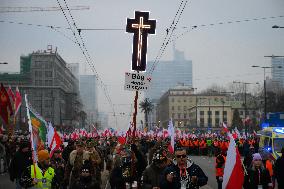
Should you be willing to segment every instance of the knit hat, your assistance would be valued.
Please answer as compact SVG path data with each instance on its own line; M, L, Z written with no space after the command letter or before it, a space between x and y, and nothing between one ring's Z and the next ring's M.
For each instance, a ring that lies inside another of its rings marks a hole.
M47 150L40 150L38 153L38 161L41 162L50 158L49 154Z
M260 154L259 153L255 153L254 155L253 153L253 161L260 160L262 160L262 158Z

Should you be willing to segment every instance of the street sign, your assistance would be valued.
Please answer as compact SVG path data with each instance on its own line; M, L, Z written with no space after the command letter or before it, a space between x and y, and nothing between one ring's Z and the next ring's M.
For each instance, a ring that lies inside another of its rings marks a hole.
M147 42L148 34L155 34L156 22L156 20L149 20L149 12L147 12L135 11L135 18L133 19L127 18L127 21L126 32L130 33L134 33L133 42L132 66L132 70L141 71L145 71L146 69L146 65L147 59L146 61L147 47Z
M144 91L148 89L150 85L151 81L151 77L147 76L146 74L140 73L136 73L126 72L125 75L125 83L124 88L125 90L136 91Z

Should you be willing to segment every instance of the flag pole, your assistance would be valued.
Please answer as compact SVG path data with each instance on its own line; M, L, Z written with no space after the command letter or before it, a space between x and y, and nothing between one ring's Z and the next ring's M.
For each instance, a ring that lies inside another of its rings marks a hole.
M30 138L32 153L32 160L33 160L34 174L36 179L36 164L37 164L35 160L35 154L36 152L34 146L34 142L32 128L31 120L29 111L29 107L27 98L27 94L25 94L26 112L27 111L28 122L29 126Z

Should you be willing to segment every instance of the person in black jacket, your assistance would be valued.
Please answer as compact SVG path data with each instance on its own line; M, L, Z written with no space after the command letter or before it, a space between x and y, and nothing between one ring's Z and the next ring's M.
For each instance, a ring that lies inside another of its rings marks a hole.
M259 153L255 153L254 155L253 153L253 158L252 165L250 169L248 169L247 173L248 173L245 177L244 185L244 189L256 189L260 188L265 189L272 189L272 181L269 172L264 166L262 162L262 158L260 154Z
M19 182L22 175L26 168L30 166L32 163L32 154L30 148L30 142L27 140L21 142L19 150L17 151L12 159L9 167L9 171L10 179L12 182L16 181L16 188L18 189L22 188L21 187Z
M274 171L275 177L277 181L278 185L278 188L280 189L284 188L284 170L283 172L284 168L284 146L281 150L282 156L277 159L275 163L275 167Z
M187 158L186 149L180 148L178 147L175 152L176 164L169 165L165 170L166 171L170 170L170 172L178 181L179 182L177 188L186 189L198 189L198 188L207 184L208 178L200 167L192 162L191 160ZM161 183L166 183L168 182L164 180L165 178L170 178L170 174L168 177L165 176L168 174L164 173L165 177L163 177L164 179L161 180Z
M93 189L100 188L100 187L99 183L95 182L93 178L92 180L91 169L92 169L91 166L92 166L90 162L87 161L86 160L81 169L80 177L78 179L74 184L70 186L70 189Z

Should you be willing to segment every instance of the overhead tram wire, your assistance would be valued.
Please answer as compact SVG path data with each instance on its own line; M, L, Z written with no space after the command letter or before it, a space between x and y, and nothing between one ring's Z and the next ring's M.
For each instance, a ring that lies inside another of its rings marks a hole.
M74 18L73 17L69 8L65 0L64 1L66 7L68 11L73 23L73 27L71 25L59 1L60 0L57 0L57 2L59 5L70 27L72 31L74 36L76 40L76 42L78 42L77 35L76 37L76 33L77 31L79 34L79 36L81 40L82 44L81 46L81 43L78 43L79 46L88 64L91 68L91 69L96 75L97 80L100 82L103 87L102 88L106 97L112 108L114 114L115 116L115 112L114 107L112 103L111 99L108 93L106 86L103 82L99 76L99 75L93 63L91 62L94 62L91 57L85 45L85 43L82 37L79 32ZM117 117L116 119L116 127L117 125ZM73 29L75 30L76 32L74 32ZM82 47L83 45L83 49Z
M181 1L181 3L175 16L171 25L167 30L167 33L164 39L161 47L149 72L150 77L151 76L156 66L160 60L163 55L168 44L172 37L174 31L178 23L185 8L189 0L185 0L187 1ZM177 21L176 19L177 17ZM168 34L170 33L170 35ZM168 36L169 35L169 38Z
M175 41L180 38L184 36L186 34L192 31L193 30L200 29L198 28L205 27L209 27L213 26L222 25L238 23L248 22L264 20L270 19L283 18L284 18L284 15L279 15L281 16L275 16L265 17L255 18L239 20L229 21L224 21L215 23L207 24L203 24L195 25L188 27L183 27L184 29L186 28L190 28L188 29L187 30L183 32L173 40L171 42Z

